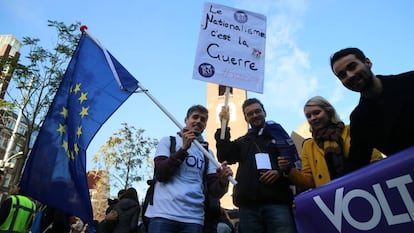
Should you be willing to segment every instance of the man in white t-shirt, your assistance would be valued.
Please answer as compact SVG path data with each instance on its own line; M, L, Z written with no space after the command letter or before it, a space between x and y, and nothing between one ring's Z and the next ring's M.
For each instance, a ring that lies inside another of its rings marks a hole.
M163 137L159 142L154 158L156 183L153 201L153 205L149 205L144 215L149 218L148 233L185 233L183 232L199 233L203 233L204 211L204 201L205 197L203 179L207 184L208 192L217 198L221 197L227 192L229 182L227 177L233 175L232 170L227 166L227 162L223 162L220 167L216 168L215 164L206 158L202 151L197 146L193 144L193 140L203 141L201 134L204 130L206 126L208 117L208 111L204 106L198 105L194 105L188 109L185 119L185 127L176 135L176 152L171 154L170 151L170 136ZM209 171L204 171L207 166ZM211 155L212 150L208 150ZM207 174L204 179L204 174Z

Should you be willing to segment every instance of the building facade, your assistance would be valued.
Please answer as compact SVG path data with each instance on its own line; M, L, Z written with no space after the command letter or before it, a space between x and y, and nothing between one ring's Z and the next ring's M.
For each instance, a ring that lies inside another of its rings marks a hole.
M18 163L23 163L22 159L22 152L24 145L26 141L25 137L27 129L27 125L22 122L17 123L17 114L10 111L4 110L0 110L0 201L8 194L9 186L13 179L16 174L14 174L14 169ZM12 134L15 129L15 133L14 138L12 145L8 145L11 141ZM7 157L5 156L8 146L9 148L9 152Z
M211 83L207 83L207 102L206 106L209 112L209 117L206 129L206 139L209 143L209 146L216 156L216 149L214 136L217 129L221 127L221 124L219 114L223 105L225 104L226 98L225 92L226 88L225 86L215 84ZM248 128L248 123L245 121L242 106L247 97L247 92L248 91L234 88L230 88L227 102L230 112L230 118L228 125L231 129L231 135L232 139L238 138L246 133ZM228 209L233 209L237 208L233 205L232 198L233 186L230 182L229 191L221 200L222 207ZM235 176L237 170L238 164L235 164L231 166Z
M10 183L13 177L13 170L15 166L22 154L21 152L25 142L24 136L28 126L17 121L19 116L3 105L0 105L0 200L3 200L8 193ZM20 56L19 51L22 45L13 35L0 35L0 99L1 103L5 103L4 100L14 69L14 64L16 64ZM15 136L12 144L8 145L11 141L13 131L15 131ZM6 150L10 150L6 158L5 156Z
M102 221L105 216L105 212L108 207L108 200L110 197L109 174L107 170L95 170L93 171L89 171L87 174L88 183L89 191L91 198L91 202L93 210L93 215L95 220Z
M0 35L0 66L1 70L0 77L0 99L4 99L12 74L14 70L13 62L17 62L20 56L19 51L22 45L22 43L16 39L13 35Z

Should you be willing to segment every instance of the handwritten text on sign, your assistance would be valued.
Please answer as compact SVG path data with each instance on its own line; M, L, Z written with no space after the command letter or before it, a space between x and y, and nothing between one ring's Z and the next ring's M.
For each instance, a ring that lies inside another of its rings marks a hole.
M205 2L199 37L199 41L195 61L193 78L199 80L252 91L256 92L263 93L264 68L265 54L266 26L266 17L262 15L221 5Z

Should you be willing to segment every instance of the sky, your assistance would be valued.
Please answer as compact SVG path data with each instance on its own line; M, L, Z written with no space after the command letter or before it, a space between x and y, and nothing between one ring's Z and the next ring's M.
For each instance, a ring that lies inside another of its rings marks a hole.
M349 123L349 114L358 102L359 94L347 90L331 72L329 61L331 54L340 49L347 47L360 47L372 61L374 74L395 74L413 70L414 34L414 13L414 1L410 0L379 1L373 0L219 0L210 2L262 14L267 17L266 57L263 94L248 91L248 96L260 99L264 104L267 114L267 119L279 122L289 134L304 123L303 106L308 99L316 95L322 96L331 102L344 122ZM128 1L124 0L110 1L86 1L72 0L69 5L61 1L44 0L40 1L20 0L8 1L2 0L0 4L0 34L12 34L19 40L26 36L40 39L45 47L51 46L56 39L56 32L47 26L47 20L53 20L69 24L79 22L88 26L88 32L102 43L117 59L149 92L171 115L184 124L184 119L187 108L194 104L206 104L206 82L192 79L193 68L201 21L204 1L198 0L164 1L155 0ZM132 95L102 127L89 146L87 153L90 158L108 138L120 128L123 122L146 130L144 135L157 139L178 131L178 127L142 92ZM22 57L28 53L23 47L21 51ZM92 164L88 161L88 169L92 169Z

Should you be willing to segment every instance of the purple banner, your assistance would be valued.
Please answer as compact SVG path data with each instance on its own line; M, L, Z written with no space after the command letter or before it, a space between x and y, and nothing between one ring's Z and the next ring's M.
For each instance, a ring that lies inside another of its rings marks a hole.
M358 232L371 233L397 233L414 232L414 185L413 181L414 173L414 146L394 155L365 167L331 182L318 188L302 193L295 197L295 217L299 233L343 232L350 233Z

